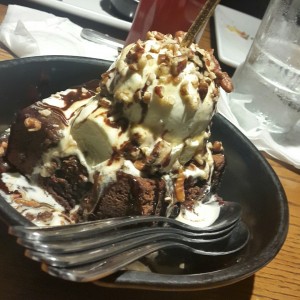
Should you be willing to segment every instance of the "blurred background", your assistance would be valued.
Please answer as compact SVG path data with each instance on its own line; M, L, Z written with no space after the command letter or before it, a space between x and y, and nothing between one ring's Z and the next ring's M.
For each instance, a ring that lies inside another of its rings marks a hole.
M79 15L75 15L46 5L42 5L32 0L0 0L0 4L14 4L26 6L40 10L52 13L57 16L61 17L65 17L82 27L91 28L103 32L109 32L110 35L119 39L125 40L129 32L120 26L119 28L105 24L93 21L90 19ZM252 0L248 1L232 0L221 0L220 4L234 9L261 19L263 16L269 2L269 0ZM127 1L119 0L116 1L112 0L99 0L99 9L108 13L112 16L128 22L129 26L131 21L130 18L124 16L112 5L116 3L121 6L123 2L128 3ZM215 26L213 16L210 21L211 45L213 49L217 50L217 46L215 34ZM222 68L232 76L235 70L235 69L220 62ZM78 0L73 2L65 2L68 3L80 3L81 6L88 5L90 0ZM59 0L44 0L50 2L59 2ZM220 60L216 50L215 55L219 61Z

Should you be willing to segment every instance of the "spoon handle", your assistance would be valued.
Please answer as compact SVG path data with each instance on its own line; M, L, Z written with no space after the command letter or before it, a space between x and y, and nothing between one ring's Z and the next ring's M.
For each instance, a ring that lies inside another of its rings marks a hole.
M173 227L181 228L189 231L201 233L211 233L213 234L230 226L238 220L239 220L241 213L241 205L234 202L222 202L219 217L211 226L203 227L204 228L192 226L170 218L159 216L129 216L96 221L59 226L44 227L30 226L32 227L20 226L9 227L9 233L18 237L35 240L44 241L72 240L76 234L76 238L86 237L97 234L100 234L112 230L134 225L149 224L152 226L163 226L167 224Z
M66 280L80 282L89 282L97 280L105 277L112 274L121 269L125 267L131 263L141 258L158 250L172 247L176 247L176 245L181 248L182 244L175 244L171 241L164 241L162 242L156 242L136 248L127 251L122 253L97 262L74 268L59 268L51 266L45 263L42 263L42 270L48 273L53 276L61 278Z
M100 235L94 235L84 238L79 238L74 234L74 239L70 240L39 241L24 238L18 238L18 243L26 248L45 253L69 253L83 251L94 249L107 245L117 243L134 237L143 236L148 237L146 235L162 233L166 235L175 233L185 237L197 239L198 242L209 243L224 239L233 229L236 224L234 224L221 231L216 234L206 233L199 233L191 232L180 229L169 227L146 227L126 229L122 229L106 232Z
M149 254L162 249L173 248L181 248L196 254L198 255L213 256L225 256L239 251L245 247L249 239L249 232L247 226L241 222L234 231L223 249L218 251L209 251L201 249L197 249L186 243L181 241L167 240L157 241L139 246L101 260L80 266L67 268L51 266L45 263L42 264L42 269L49 274L66 280L84 282L94 281L103 278L116 272L117 271L122 269L131 263Z
M200 248L203 251L216 251L222 248L226 242L230 237L232 233L230 232L223 236L209 240L186 237L175 231L170 233L164 232L150 234L133 237L109 244L90 249L89 248L71 252L51 252L47 250L46 252L40 251L34 247L25 252L26 256L37 261L42 261L52 266L63 267L79 266L101 260L121 253L133 248L136 248L142 245L149 244L156 241L161 241L168 240L177 241L181 243L192 244L198 249ZM64 246L68 249L68 244Z

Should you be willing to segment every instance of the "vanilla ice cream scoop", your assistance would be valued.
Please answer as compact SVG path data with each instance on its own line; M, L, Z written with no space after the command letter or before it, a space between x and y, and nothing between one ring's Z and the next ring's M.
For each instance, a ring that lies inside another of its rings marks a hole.
M145 41L139 41L126 47L107 73L102 76L102 93L111 98L112 102L121 104L124 116L128 119L130 123L140 128L140 132L147 130L153 135L153 140L162 139L172 147L177 147L174 155L183 164L190 160L205 144L203 140L209 138L208 126L214 113L219 92L218 88L225 76L220 70L219 66L211 53L200 48L195 43L188 47L180 47L181 36L163 35L157 32L149 32ZM151 145L144 143L143 148L147 152L152 150Z
M105 83L106 88L115 100L124 104L124 113L131 123L142 124L157 135L164 135L164 139L173 144L181 143L185 138L197 136L206 129L213 113L219 93L215 83L216 75L213 71L216 67L210 53L193 44L189 47L180 47L179 38L174 38L170 35L161 35L155 32L149 32L147 41L139 41L135 44L128 45L122 52L119 58L112 67Z

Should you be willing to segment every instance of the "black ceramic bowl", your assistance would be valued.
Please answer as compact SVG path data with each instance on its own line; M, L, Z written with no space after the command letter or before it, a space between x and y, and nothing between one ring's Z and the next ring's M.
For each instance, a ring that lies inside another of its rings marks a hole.
M222 140L227 160L227 167L218 193L226 200L240 202L243 208L242 220L249 226L251 238L245 249L237 254L220 258L208 258L192 255L183 251L171 250L165 252L157 259L152 272L122 271L97 282L100 285L119 287L125 287L168 290L187 290L206 289L233 283L243 279L251 275L271 261L280 249L286 237L288 226L288 208L285 193L277 177L270 166L248 139L223 117L217 114L213 119L212 134L212 140ZM109 67L110 62L100 60L74 57L52 56L12 60L0 63L0 126L5 129L13 118L15 112L35 100L46 97L50 94L84 82L96 78ZM17 224L25 225L29 222L23 218L0 197L0 216L8 225ZM186 268L183 270L178 266L184 264Z

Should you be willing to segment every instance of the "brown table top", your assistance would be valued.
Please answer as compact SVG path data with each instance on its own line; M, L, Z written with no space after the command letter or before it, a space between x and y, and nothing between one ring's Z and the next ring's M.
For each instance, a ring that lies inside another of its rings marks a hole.
M286 241L281 250L273 261L252 276L240 282L228 286L205 291L179 292L166 292L108 288L100 287L90 284L68 282L50 276L40 270L39 264L24 257L22 248L16 244L15 239L7 234L7 226L0 222L0 299L65 299L93 299L97 298L108 299L158 299L165 297L169 299L249 299L253 300L274 299L295 300L300 298L300 198L300 171L288 165L273 159L265 155L278 176L285 190L289 202L290 218L289 232ZM204 48L210 48L210 30L207 26L200 44ZM15 58L11 54L0 47L0 61ZM7 6L0 4L0 22L4 19Z

